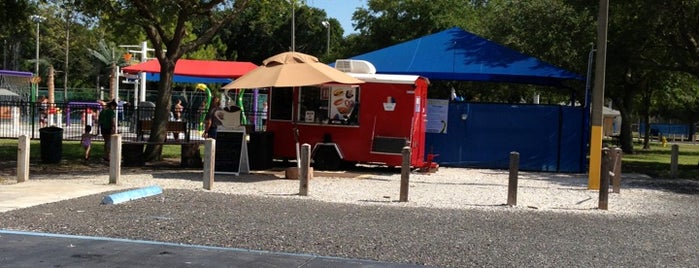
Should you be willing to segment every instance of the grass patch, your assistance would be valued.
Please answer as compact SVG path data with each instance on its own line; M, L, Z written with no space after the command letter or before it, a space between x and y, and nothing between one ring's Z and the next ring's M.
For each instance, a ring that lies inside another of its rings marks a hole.
M651 143L651 148L643 150L641 145L635 145L635 154L624 154L622 168L624 173L637 173L646 174L655 178L670 178L671 145L663 147L658 143ZM684 179L699 180L699 145L695 145L690 143L683 143L679 145L678 171L677 178ZM82 160L83 154L83 150L80 146L79 141L63 141L62 146L62 161L70 163L78 163ZM16 161L17 157L17 139L0 139L0 161ZM31 146L30 161L33 163L41 163L40 140L31 140ZM180 158L180 145L164 145L162 154L163 158ZM94 140L92 145L91 158L100 158L103 154L103 141Z
M84 153L79 141L64 141L62 143L62 149L61 160L69 162L77 162L82 161ZM17 161L17 139L0 139L0 161ZM30 162L40 162L41 160L40 140L30 140ZM164 145L162 154L163 158L179 158L181 153L180 150L180 145ZM101 158L104 154L104 142L100 140L93 140L90 155L91 158Z
M622 164L622 171L625 173L639 173L646 174L655 178L670 178L670 166L672 150L671 145L664 147L658 143L651 143L649 149L643 149L641 145L635 145L634 150L634 154L624 154ZM679 150L678 159L678 171L677 178L684 179L699 180L699 145L695 145L690 143L682 143L677 145Z

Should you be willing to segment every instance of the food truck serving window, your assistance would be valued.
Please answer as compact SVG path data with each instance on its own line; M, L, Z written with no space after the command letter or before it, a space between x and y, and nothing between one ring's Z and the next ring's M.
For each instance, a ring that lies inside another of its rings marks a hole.
M359 93L358 87L346 85L332 85L334 86L314 87L307 87L301 88L299 99L299 113L297 116L299 122L325 124L352 125L358 125L358 115L359 111L358 107Z
M271 105L269 111L271 119L276 120L292 120L292 111L293 89L291 88L276 88L273 90L271 90Z

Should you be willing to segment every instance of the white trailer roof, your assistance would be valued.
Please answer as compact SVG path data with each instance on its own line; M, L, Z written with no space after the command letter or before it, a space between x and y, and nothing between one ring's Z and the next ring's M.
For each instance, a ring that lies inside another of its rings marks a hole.
M405 84L414 84L415 82L421 76L413 75L407 75L385 74L371 74L349 73L345 73L348 75L366 82L377 83L382 83Z

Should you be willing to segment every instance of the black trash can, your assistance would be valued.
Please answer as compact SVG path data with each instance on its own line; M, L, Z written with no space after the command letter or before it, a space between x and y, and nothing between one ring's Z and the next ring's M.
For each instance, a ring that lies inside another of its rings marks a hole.
M55 126L39 128L40 136L41 158L42 163L48 164L57 163L61 162L62 150L63 129Z
M273 133L269 132L250 132L250 138L248 151L250 170L264 170L269 169L274 167L273 156Z

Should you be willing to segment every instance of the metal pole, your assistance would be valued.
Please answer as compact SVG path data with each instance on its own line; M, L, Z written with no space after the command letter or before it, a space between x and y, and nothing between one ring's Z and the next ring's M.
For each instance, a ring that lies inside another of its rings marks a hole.
M601 158L602 158L600 171L601 175L599 183L600 183L598 209L604 210L608 210L608 199L609 185L610 157L610 153L608 148L601 149Z
M40 21L37 16L36 23L37 23L36 28L36 48L35 50L36 54L35 71L35 75L39 76L38 75L39 71L39 41L40 25Z
M329 21L325 20L327 21L322 21L322 25L327 28L327 41L326 50L326 54L329 55L330 41L330 25Z
M146 73L144 72L140 72L139 74L140 82L139 87L140 85L140 90L139 94L138 101L143 102L145 101L146 97ZM141 47L141 62L146 62L147 60L147 53L148 49L147 45L147 41L143 41Z
M590 159L589 168L588 189L599 189L600 176L601 154L603 131L603 118L602 111L604 104L605 76L606 70L607 38L607 33L609 0L600 0L599 9L598 26L597 49L595 72L595 78L592 99L591 134L590 143Z
M410 162L411 156L411 152L410 147L406 146L402 148L402 157L401 180L400 189L399 202L408 202L409 186Z
M613 171L614 169L614 175L612 179L612 185L613 193L620 193L621 171L622 173L622 163L623 151L619 148L617 147L613 149L614 155L613 159L614 158L615 160L613 164L614 164Z
M292 4L292 44L291 51L294 52L295 52L295 0L290 0Z

